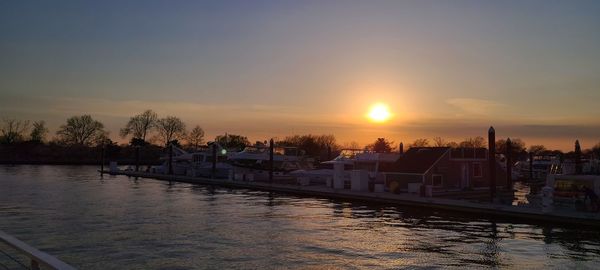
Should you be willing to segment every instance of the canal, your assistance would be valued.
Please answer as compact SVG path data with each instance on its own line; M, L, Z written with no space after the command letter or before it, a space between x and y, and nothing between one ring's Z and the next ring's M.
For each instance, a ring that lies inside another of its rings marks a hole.
M217 188L183 183L171 183L149 179L136 179L123 176L99 176L95 167L77 166L0 166L0 229L80 269L224 269L339 268L350 269L373 268L486 268L565 268L592 269L600 265L600 232L587 228L561 227L544 224L531 224L388 205L374 205L238 189Z

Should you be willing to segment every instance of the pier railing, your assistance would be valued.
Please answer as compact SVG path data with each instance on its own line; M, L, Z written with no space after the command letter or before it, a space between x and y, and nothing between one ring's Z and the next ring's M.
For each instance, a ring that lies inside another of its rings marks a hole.
M16 238L0 230L0 242L5 244L16 251L20 255L28 258L29 262L22 262L1 249L0 250L0 256L4 256L22 266L22 268L36 270L42 269L65 270L75 270L75 268L46 253L38 250L30 246Z

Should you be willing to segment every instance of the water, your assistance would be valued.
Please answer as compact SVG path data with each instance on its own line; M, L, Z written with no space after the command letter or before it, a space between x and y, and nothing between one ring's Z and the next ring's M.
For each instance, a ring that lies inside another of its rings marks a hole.
M356 203L245 190L236 190L180 183L171 183L149 179L135 179L122 176L106 176L102 180L93 167L69 166L0 166L0 229L81 269L275 269L288 268L315 269L338 268L348 269L371 268L497 268L597 268L600 263L600 233L591 229L555 227L497 221L476 217L391 206Z

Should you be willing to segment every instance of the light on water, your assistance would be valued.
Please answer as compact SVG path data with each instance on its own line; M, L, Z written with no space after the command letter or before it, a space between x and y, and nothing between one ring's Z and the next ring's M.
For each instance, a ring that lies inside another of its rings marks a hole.
M600 264L600 234L596 231L584 228L565 228L524 224L514 224L477 217L385 205L371 205L246 190L236 190L154 180L107 176L101 180L94 167L60 166L2 166L0 170L0 228L30 244L57 257L80 269L232 269L326 268L331 267L350 268L445 267L477 268L486 267L531 268L593 268Z

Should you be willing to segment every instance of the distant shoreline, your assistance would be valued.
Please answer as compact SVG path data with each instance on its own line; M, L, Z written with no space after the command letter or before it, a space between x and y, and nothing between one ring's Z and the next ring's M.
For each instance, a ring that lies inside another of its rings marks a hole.
M9 165L97 165L99 168L102 161L102 153L103 151L101 147L75 146L63 146L52 144L42 144L20 143L22 144L4 145L0 145L0 164ZM115 161L121 165L135 165L136 161L136 155L135 148L128 146L121 146L111 145L104 150L104 162L107 166L110 161ZM160 164L160 156L163 155L163 150L156 147L145 147L140 149L139 154L139 163L141 166L146 165L155 165Z

